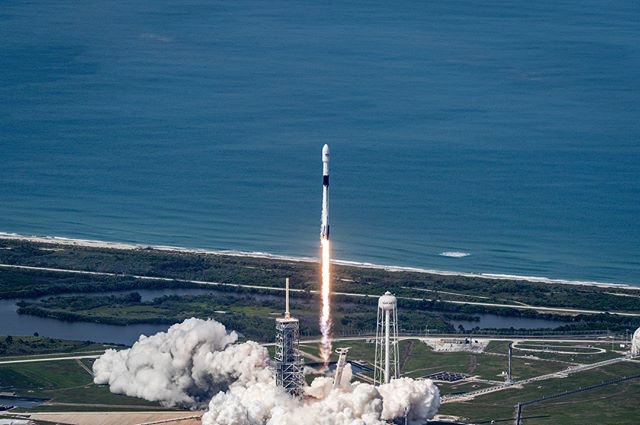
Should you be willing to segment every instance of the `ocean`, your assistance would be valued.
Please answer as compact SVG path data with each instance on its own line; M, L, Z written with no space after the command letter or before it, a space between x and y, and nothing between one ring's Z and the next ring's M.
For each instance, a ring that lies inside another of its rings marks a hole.
M0 13L0 231L301 256L318 256L321 194L321 147L331 145L331 229L334 257L345 260L466 272L507 274L640 285L640 3L634 1L366 1L322 2L280 0L266 1L64 1L44 3L3 0Z

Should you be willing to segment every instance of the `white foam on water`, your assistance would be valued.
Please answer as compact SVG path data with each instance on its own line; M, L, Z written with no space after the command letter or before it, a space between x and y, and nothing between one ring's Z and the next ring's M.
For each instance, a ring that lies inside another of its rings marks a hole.
M471 255L470 253L457 251L445 251L438 254L441 256L446 257L457 258L461 258L466 257Z

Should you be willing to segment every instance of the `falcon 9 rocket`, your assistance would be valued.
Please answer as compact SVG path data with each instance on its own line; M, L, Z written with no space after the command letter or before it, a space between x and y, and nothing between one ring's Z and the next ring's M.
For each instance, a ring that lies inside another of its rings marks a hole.
M321 226L321 230L320 235L321 239L329 239L329 198L328 200L329 192L329 147L326 143L322 150L323 176L323 192L322 203Z
M323 174L323 193L320 236L321 249L322 299L322 305L320 321L320 325L322 336L320 344L320 353L325 365L327 365L332 351L331 330L332 326L330 301L331 281L330 262L329 219L329 207L328 203L329 189L329 147L325 144L322 150Z

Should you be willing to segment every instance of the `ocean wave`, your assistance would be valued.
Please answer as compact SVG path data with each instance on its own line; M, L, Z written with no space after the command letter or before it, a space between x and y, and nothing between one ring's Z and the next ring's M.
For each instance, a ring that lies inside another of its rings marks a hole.
M455 258L461 258L466 257L470 255L470 253L457 251L445 251L438 254L441 256Z

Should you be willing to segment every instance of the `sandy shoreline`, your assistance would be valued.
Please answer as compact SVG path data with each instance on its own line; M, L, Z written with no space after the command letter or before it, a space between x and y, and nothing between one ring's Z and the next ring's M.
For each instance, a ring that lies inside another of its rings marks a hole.
M167 245L157 245L116 242L48 236L28 236L15 233L0 232L0 239L8 239L56 245L63 245L126 250L154 249L160 251L218 255L258 258L300 262L318 262L317 258L311 257L279 255L261 252L247 252L231 250L216 250L180 247ZM436 270L421 268L383 265L364 262L360 262L332 259L333 264L372 269L376 269L394 272L411 272L447 276L456 276L500 280L516 280L525 282L590 286L594 286L602 288L640 290L639 286L622 283L608 283L588 281L556 279L532 276L523 276L504 274L472 273Z

